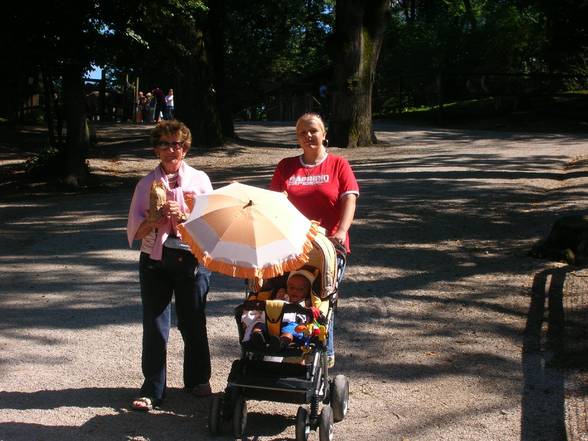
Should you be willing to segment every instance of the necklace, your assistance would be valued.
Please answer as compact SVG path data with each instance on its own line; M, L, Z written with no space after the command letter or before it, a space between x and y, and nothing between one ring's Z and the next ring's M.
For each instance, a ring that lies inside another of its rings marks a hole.
M310 162L306 162L304 156L304 154L301 155L301 160L302 164L306 167L313 167L318 165L326 158L327 154L326 150L323 150L322 152L318 154L314 161Z
M302 167L302 171L306 179L309 179L313 175L320 173L321 165L328 154L325 152L317 158L312 164L306 163L302 155L300 159Z
M166 174L170 188L172 188L172 189L177 187L178 183L179 174L176 172L177 173L167 174Z

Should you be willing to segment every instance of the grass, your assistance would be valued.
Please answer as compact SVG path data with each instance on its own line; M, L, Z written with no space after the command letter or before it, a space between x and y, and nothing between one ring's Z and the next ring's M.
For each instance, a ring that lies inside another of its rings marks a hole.
M588 132L588 90L579 90L560 94L555 96L522 96L486 97L477 99L459 100L443 103L442 107L434 106L423 106L405 107L401 113L393 112L374 114L374 118L429 124L437 126L464 126L474 128L501 128L544 131L557 131Z

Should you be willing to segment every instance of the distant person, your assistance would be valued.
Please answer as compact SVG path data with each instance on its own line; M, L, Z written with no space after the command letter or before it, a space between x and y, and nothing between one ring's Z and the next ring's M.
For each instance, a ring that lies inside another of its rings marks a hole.
M174 96L173 89L170 88L167 95L165 97L165 108L164 117L167 121L174 118Z
M157 124L163 117L163 112L165 108L165 96L162 90L157 86L151 91L155 99L154 120Z
M154 98L152 93L148 92L145 96L145 103L144 122L148 123L152 123L154 121L155 103L155 98Z
M185 391L202 398L211 394L210 380L211 364L206 325L205 306L209 288L210 272L200 265L178 232L177 225L186 220L197 195L213 191L210 179L204 172L191 167L183 161L191 146L192 139L189 128L177 120L159 122L151 134L154 151L160 162L154 170L140 180L135 189L130 206L127 228L127 237L130 245L136 240L140 240L139 279L143 315L142 320L143 331L141 364L144 380L138 397L132 401L131 407L136 410L147 411L161 405L166 395L167 363L167 345L171 323L171 298L175 296L175 309L178 327L184 342L183 379Z
M326 230L329 237L336 243L345 248L347 255L350 251L348 231L354 218L357 199L359 195L359 186L349 163L345 158L329 153L326 147L327 142L324 122L318 114L306 113L299 118L296 124L296 134L299 146L303 150L301 155L282 159L278 164L274 172L270 186L271 190L287 193L289 199L307 218L318 221ZM335 359L332 328L334 320L329 321L329 337L327 343L327 353L330 367L334 365ZM346 260L340 258L340 275L344 273Z
M138 92L137 105L137 109L136 122L140 123L144 122L146 115L147 105L146 107L147 99L147 98L142 90Z

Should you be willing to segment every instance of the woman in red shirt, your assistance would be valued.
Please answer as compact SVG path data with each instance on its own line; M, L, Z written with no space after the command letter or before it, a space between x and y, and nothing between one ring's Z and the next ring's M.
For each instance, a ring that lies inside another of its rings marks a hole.
M351 167L345 158L329 153L326 148L326 132L324 122L318 114L306 113L299 118L296 124L296 131L298 143L302 151L300 155L283 159L279 162L272 178L270 188L275 191L287 191L289 200L309 219L318 221L326 230L328 236L345 246L346 252L350 253L349 236L348 232L355 214L356 200L359 195L359 187ZM330 334L327 351L330 365L334 365L334 353L332 328Z

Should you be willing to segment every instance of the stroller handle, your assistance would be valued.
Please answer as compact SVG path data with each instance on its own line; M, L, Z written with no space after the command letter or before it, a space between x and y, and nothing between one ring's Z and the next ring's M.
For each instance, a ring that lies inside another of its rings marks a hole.
M340 242L335 240L331 237L329 237L329 239L333 245L337 254L337 256L346 259L347 255L347 250L344 244Z

